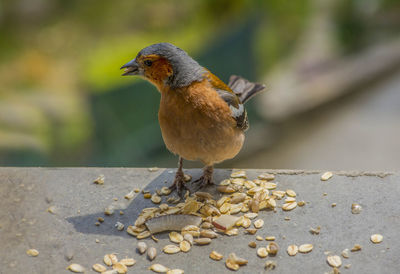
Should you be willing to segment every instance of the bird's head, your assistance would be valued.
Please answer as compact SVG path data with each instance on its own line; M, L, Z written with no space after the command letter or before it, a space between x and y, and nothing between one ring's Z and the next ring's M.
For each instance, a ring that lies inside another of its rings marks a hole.
M206 71L183 50L169 43L157 43L149 46L143 49L137 54L136 58L127 63L120 68L124 70L123 76L130 75L136 75L141 76L155 85L160 89L164 88L166 86L172 88L178 88L187 86L194 82L203 80Z

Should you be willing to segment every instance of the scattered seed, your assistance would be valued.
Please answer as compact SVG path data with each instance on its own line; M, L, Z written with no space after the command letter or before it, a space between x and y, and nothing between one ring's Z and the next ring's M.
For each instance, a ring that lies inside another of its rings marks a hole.
M299 248L299 252L304 253L308 253L312 251L313 247L313 245L311 244L302 244L304 245L300 245Z
M321 228L319 225L318 227L314 229L315 228L310 228L310 233L315 235L319 235Z
M159 170L159 168L157 167L149 167L148 170L150 172L154 172Z
M240 265L231 260L227 259L225 263L225 264L227 268L235 271L239 269L240 266L238 266Z
M137 243L137 248L140 254L144 254L146 252L147 248L147 244L144 242L141 241Z
M96 226L100 226L100 222L96 222L95 224Z
M188 252L191 248L191 244L188 241L184 240L180 242L180 250L184 252Z
M69 265L67 268L67 270L69 270L76 273L83 273L85 270L86 269L82 266L78 264L74 264L76 263Z
M297 203L298 202L291 202L289 203L285 203L282 205L282 209L285 211L289 211L294 209L295 207L296 209Z
M100 217L97 219L100 223L104 222L104 218Z
M32 257L35 257L39 255L39 251L35 249L28 249L26 252L26 254Z
M257 231L257 229L248 228L247 230L246 228L246 232L249 234L254 235Z
M178 243L182 242L183 241L183 237L180 233L173 231L169 233L169 237L171 242Z
M123 264L119 262L118 262L113 265L113 269L117 271L119 273L117 274L122 274L127 273L128 269L126 268L128 267Z
M230 176L232 178L246 178L246 172L244 170L240 170L238 171L232 172Z
M151 235L150 231L144 231L142 232L137 235L137 239L143 239L149 237Z
M211 243L211 239L209 238L197 238L199 239L194 239L194 242L198 245L206 245L210 243Z
M228 259L231 260L236 263L240 266L242 265L246 265L248 262L249 261L243 258L238 257L235 253L231 253L228 255Z
M298 253L299 249L297 245L289 245L287 249L287 251L288 255L293 256L294 256Z
M193 244L193 235L188 233L187 233L183 235L184 239L184 240L188 241L192 246Z
M357 244L355 244L351 250L353 252L360 251L362 249L361 245Z
M253 242L249 242L248 246L252 248L256 248L257 245L256 242L252 241Z
M236 204L241 203L246 199L247 195L244 193L238 193L238 194L232 197L230 202L233 204Z
M283 219L287 221L291 220L290 217L287 216Z
M168 271L170 269L160 264L154 264L150 266L149 269L155 272L160 273L164 273Z
M151 193L147 192L143 194L143 196L145 199L149 199L153 197L152 196Z
M219 185L217 188L218 191L222 193L232 193L237 191L232 187L231 186Z
M265 237L265 240L270 241L275 241L275 236L269 236Z
M272 190L276 188L277 186L277 184L276 183L268 182L266 183L265 183L264 187L269 190Z
M287 191L286 189L286 194L290 197L296 197L296 192L294 190L288 189Z
M321 179L322 181L326 181L330 179L333 175L333 173L331 172L326 172L321 175Z
M263 241L263 237L262 237L259 235L257 235L256 238L256 240L261 241Z
M184 272L184 270L178 269L171 269L173 270L168 270L166 274L183 274Z
M151 197L151 201L156 204L159 204L161 201L161 197L156 194L158 193L154 193Z
M371 241L376 244L379 243L381 243L383 240L383 236L380 234L373 234L370 238Z
M268 272L268 270L272 270L276 268L277 265L275 261L269 260L268 261L267 260L265 264L265 268Z
M218 261L222 259L223 257L224 256L216 251L212 251L209 256L211 259Z
M351 264L348 264L344 266L344 268L349 269L351 266Z
M105 208L104 214L108 216L112 215L114 212L114 210L113 206L109 206Z
M268 181L273 180L275 179L275 175L273 174L266 173L258 175L258 179L262 180L266 180Z
M342 264L341 258L339 256L335 255L330 255L332 256L328 256L327 259L328 264L332 267L337 267L337 268L341 266Z
M102 173L97 179L95 179L93 183L96 184L103 185L105 181L105 177Z
M119 262L122 264L129 267L134 265L136 262L137 261L132 258L126 258L124 259L123 259Z
M299 201L298 203L297 201L298 206L300 206L301 207L305 205L305 201Z
M244 215L246 218L253 219L257 217L258 215L258 213L250 212L252 213L247 213Z
M184 181L186 182L190 182L192 178L192 176L188 174L184 174Z
M115 254L106 254L103 259L104 263L108 266L112 266L114 264L118 262L118 259Z
M275 256L278 253L279 247L275 242L272 242L268 244L266 249L271 256Z
M264 221L261 219L259 219L254 222L254 226L256 229L260 229L264 224Z
M181 251L180 247L179 247L175 245L167 245L163 248L163 252L167 254L173 254L177 253Z
M133 190L131 191L124 196L125 199L129 200L133 198L134 196L134 191Z
M209 238L211 238L212 239L217 237L218 235L217 233L211 230L204 230L200 231L200 237Z
M157 251L155 247L150 247L148 250L147 255L148 257L151 261L154 260L157 255Z
M95 270L97 272L101 273L106 271L107 269L106 267L100 264L95 264L92 266L93 270Z
M264 247L259 248L257 250L257 254L260 258L264 258L268 256L268 252L266 248Z
M115 225L115 228L116 226L117 230L122 231L124 228L124 224L120 223L122 222L117 222Z
M351 207L351 212L354 214L359 214L362 210L362 206L356 203L353 203Z
M347 259L348 257L349 259L349 249L344 249L341 253L342 256Z

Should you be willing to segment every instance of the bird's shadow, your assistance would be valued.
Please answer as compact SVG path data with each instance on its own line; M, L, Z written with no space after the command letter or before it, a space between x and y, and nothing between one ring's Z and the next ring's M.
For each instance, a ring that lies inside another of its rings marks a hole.
M132 200L127 200L121 197L122 202L111 204L114 208L114 213L109 216L105 216L103 208L97 213L80 216L74 216L65 219L72 224L77 232L87 234L110 235L124 237L132 237L124 231L119 231L114 225L119 222L125 225L125 231L128 225L133 225L135 221L144 208L159 206L153 203L150 199L145 199L140 191ZM160 189L165 186L169 186L173 180L175 175L172 169L167 169L145 187L144 190L153 193L158 189ZM214 174L214 181L219 182L230 174L228 170L216 170ZM192 181L200 177L203 171L199 169L191 169L184 172L192 176ZM221 195L216 190L216 186L209 186L200 191L210 192L216 200ZM162 196L162 203L167 203L168 197L177 196L176 191L167 196ZM190 188L191 192L197 187L191 182L186 184ZM95 225L99 217L104 218L104 222L100 223L100 225ZM119 211L124 211L122 216ZM173 204L168 205L173 206Z

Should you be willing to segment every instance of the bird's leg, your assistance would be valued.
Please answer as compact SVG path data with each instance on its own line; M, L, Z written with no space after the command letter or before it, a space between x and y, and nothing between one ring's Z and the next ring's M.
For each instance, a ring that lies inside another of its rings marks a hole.
M213 185L214 184L213 179L213 166L212 165L208 166L205 166L203 170L203 174L200 178L193 182L198 183L198 189L205 187L209 185Z
M183 168L183 158L181 157L179 157L178 163L178 167L173 184L169 187L171 190L175 190L176 189L179 196L183 196L184 194L183 190L187 190L189 189L185 186Z

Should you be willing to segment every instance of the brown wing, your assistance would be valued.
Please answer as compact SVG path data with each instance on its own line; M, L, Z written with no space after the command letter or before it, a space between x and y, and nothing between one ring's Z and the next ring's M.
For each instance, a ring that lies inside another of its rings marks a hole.
M235 120L237 124L237 127L243 130L247 130L249 126L247 115L247 113L242 103L237 95L222 81L216 76L209 71L206 76L210 83L215 89L219 95L228 105L231 110L231 115Z

